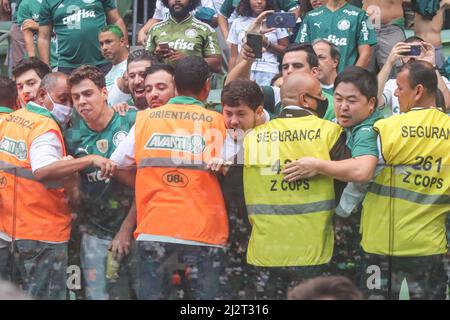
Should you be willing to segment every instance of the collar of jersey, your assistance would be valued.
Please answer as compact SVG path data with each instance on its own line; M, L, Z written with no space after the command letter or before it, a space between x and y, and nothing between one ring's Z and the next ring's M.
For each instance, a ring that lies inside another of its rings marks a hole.
M2 106L0 106L0 113L8 113L8 114L13 112L14 110L10 108Z
M167 104L176 104L193 105L197 105L203 107L205 107L204 103L192 97L186 96L177 96L175 97L170 99Z
M31 101L27 103L26 108L28 111L45 116L49 117L49 118L53 119L53 117L49 111L44 107L37 104Z
M175 19L174 20L170 14L170 18L168 19L171 19L173 23L177 24L181 24L185 22L193 17L190 13L185 19L179 22L178 23Z

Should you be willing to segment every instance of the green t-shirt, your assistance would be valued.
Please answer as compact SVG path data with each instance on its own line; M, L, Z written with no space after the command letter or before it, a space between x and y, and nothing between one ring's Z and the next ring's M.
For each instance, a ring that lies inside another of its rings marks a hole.
M39 23L41 26L52 25L57 36L58 42L59 62L58 67L75 68L83 64L94 65L102 64L107 62L102 56L98 39L99 30L106 25L106 12L116 8L115 0L43 0L39 15Z
M325 6L320 7L307 13L296 37L296 43L311 43L317 39L324 39L333 43L339 48L341 56L338 71L341 72L345 67L356 63L358 56L358 46L363 45L373 45L377 43L375 31L367 26L368 17L365 11L346 3L346 4L334 12L330 10Z
M378 150L377 141L378 134L374 131L373 127L374 123L378 120L383 119L382 114L377 110L375 110L370 117L369 117L361 123L351 128L345 128L347 139L346 145L351 151L353 158L360 156L367 155L372 155L378 158L379 154Z
M192 56L193 55L205 58L212 55L220 55L221 51L218 44L217 34L213 28L190 15L186 19L179 23L178 23L171 17L155 25L150 29L146 46L146 50L153 52L160 42L168 42L170 48L177 50L188 56Z
M134 197L134 193L132 189L127 187L113 179L105 179L100 177L100 169L92 167L90 167L80 172L81 183L80 186L82 197L82 212L84 224L87 228L87 232L99 238L109 240L113 238L119 230L122 223L128 213ZM68 153L76 158L80 158L89 154L94 154L109 158L119 144L127 135L134 123L136 118L136 111L130 109L125 116L120 116L115 112L106 128L102 132L97 132L90 129L82 119L79 119L74 126L66 131L64 135Z
M219 13L224 16L228 18L229 18L237 7L238 7L240 0L225 0L219 10ZM282 10L287 12L292 10L298 7L299 6L298 1L294 0L275 0L274 3L277 9Z
M35 22L39 22L39 13L42 2L42 0L22 0L21 4L17 12L17 24L21 27L25 20L30 19L34 20ZM57 42L56 35L51 36L50 57L50 66L53 68L57 66L58 62L57 46ZM34 41L37 45L37 32L34 32Z

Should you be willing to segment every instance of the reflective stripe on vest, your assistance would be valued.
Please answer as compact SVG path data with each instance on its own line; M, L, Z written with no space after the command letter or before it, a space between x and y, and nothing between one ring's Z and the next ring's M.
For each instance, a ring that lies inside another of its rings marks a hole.
M258 214L281 215L292 215L310 213L327 211L335 209L335 200L325 200L327 201L322 201L304 204L284 205L248 205L247 208L249 214Z
M446 195L431 195L419 193L409 190L401 188L395 187L384 186L374 182L370 187L369 191L381 196L402 199L406 200L420 204L426 204L435 205L450 204L450 196Z
M0 172L3 172L11 174L18 177L33 181L39 183L41 183L47 189L59 189L63 186L61 182L42 182L37 179L33 174L31 170L16 166L10 164L0 160Z
M207 171L205 162L197 163L193 164L183 163L183 159L161 158L144 158L140 160L139 168L152 167L166 167L184 169Z

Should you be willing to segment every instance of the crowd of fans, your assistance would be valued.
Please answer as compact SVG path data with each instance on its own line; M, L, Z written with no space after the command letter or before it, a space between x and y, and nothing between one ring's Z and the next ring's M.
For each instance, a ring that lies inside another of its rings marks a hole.
M450 90L441 32L450 1L356 0L156 0L153 17L140 28L137 48L129 49L128 29L113 0L1 0L3 14L12 14L10 36L12 77L0 76L0 276L22 288L30 297L38 299L73 299L96 299L398 299L406 296L416 299L447 299L449 294L448 223L450 208ZM277 11L292 13L296 26L269 28L266 21ZM68 266L80 266L81 285L70 285ZM257 47L247 41L248 34L259 35L262 56L255 58ZM413 36L406 38L406 25L415 31Z

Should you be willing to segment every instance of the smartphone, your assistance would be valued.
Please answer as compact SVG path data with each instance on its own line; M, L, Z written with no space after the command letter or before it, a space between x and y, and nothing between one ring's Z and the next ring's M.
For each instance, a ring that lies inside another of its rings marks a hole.
M251 47L255 56L255 58L260 59L262 58L262 49L263 39L261 34L253 33L248 33L247 36L247 45Z
M294 28L296 25L296 21L295 14L290 12L276 12L267 16L266 23L267 28Z
M422 51L421 45L411 45L410 50L410 51L405 52L401 53L401 55L408 56L420 56L421 54L421 49Z
M160 50L169 51L170 49L168 42L162 42L158 44L158 46Z

